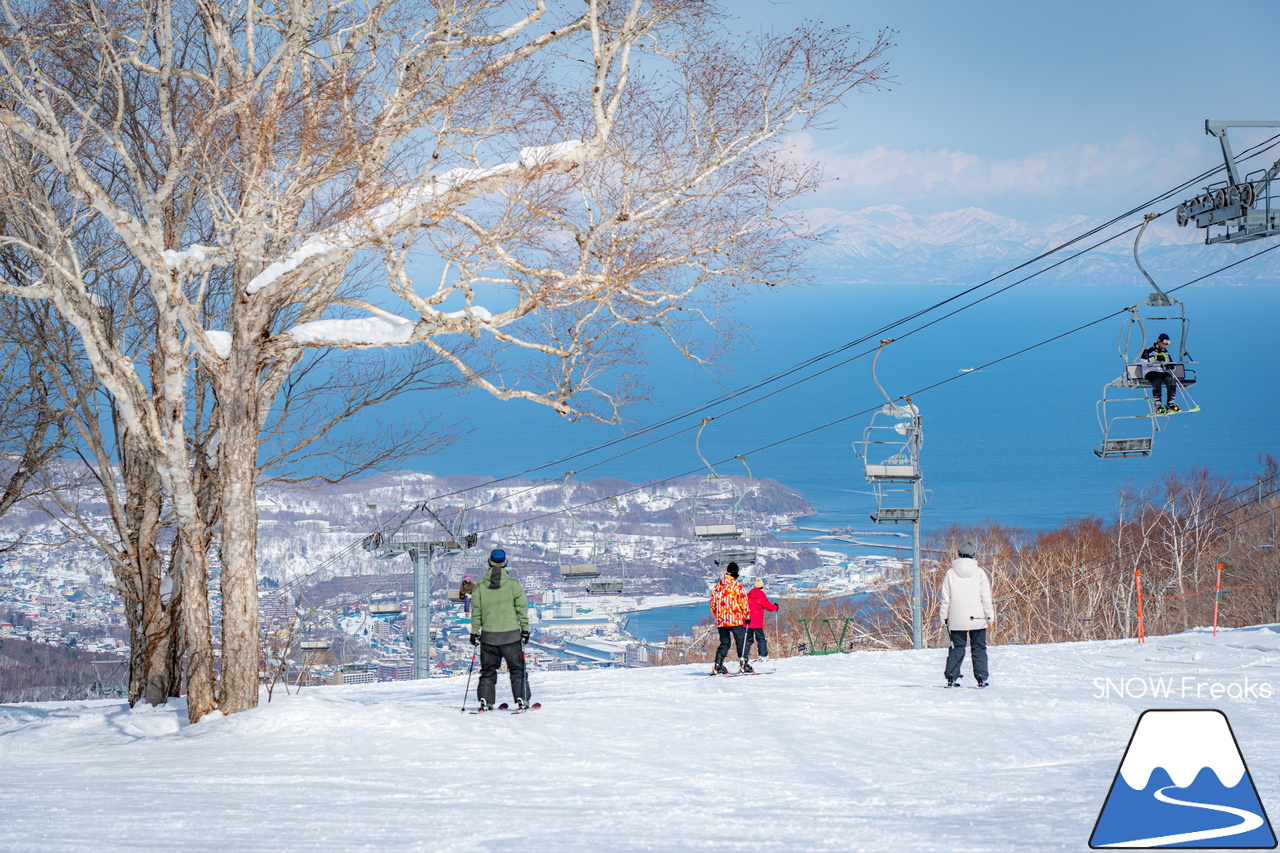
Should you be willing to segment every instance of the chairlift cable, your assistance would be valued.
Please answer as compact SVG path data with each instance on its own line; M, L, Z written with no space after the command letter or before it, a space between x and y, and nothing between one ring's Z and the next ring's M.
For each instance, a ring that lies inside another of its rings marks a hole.
M1032 264L1059 252L1155 204L1176 196L1189 187L1226 169L1224 165L1209 169L1173 188L1101 224L1022 263L932 305L909 314L859 338L813 356L772 375L719 396L682 412L674 414L630 433L503 477L499 477L478 485L442 494L439 498L449 497L488 487L585 456L667 426L789 376L803 369L868 341L876 336L933 311ZM1243 162L1280 143L1280 133L1242 152L1238 159ZM1077 257L1129 232L1131 228L1016 282L1014 286ZM652 445L646 444L611 457L609 462ZM825 370L799 381L807 381L823 374ZM971 307L985 300L978 300L965 307ZM1006 292L1008 286L991 295Z
M1170 198L1192 185L1223 170L1226 166L1219 166L1204 172L1168 191L1035 257L933 305L912 313L861 337L816 355L772 375L630 433L536 466L474 486L435 496L433 501L496 485L554 465L575 459L654 431L770 384L867 341L875 336L929 313L1027 266L1050 256L1095 234L1154 203ZM1112 236L902 335L906 337L942 321L1080 256L1128 233L1138 226L1133 226ZM719 417L731 414L865 356L869 352L863 352L723 413ZM765 445L747 453L756 453L866 415L869 408ZM993 365L1110 319L1123 312L1114 312L1097 320L987 363L984 367ZM589 470L692 430L691 426L580 469ZM1241 153L1240 160L1248 159L1275 145L1280 138L1278 134ZM1195 279L1168 292L1172 292L1271 251L1274 246ZM646 487L672 481L695 473L697 469L653 481L616 495L627 495ZM960 377L956 376L921 389L916 394L941 386ZM559 513L550 512L527 520L535 520ZM332 562L346 550L324 562ZM481 532L491 532L502 528L496 527ZM476 506L494 503L495 499ZM597 500L579 506L593 505ZM521 490L529 491L541 485Z
M715 462L723 465L733 459L756 454L867 415L880 407L874 406L836 419ZM1111 319L1122 313L1122 309L1053 336L983 364L979 370L1014 358ZM700 468L663 478L652 480L616 494L575 505L575 509L593 505L613 497L622 497L650 487L693 475L704 469ZM1230 263L1167 291L1172 293L1254 259L1278 248L1279 244ZM966 373L955 375L915 390L909 396L914 397L971 375ZM796 386L792 385L768 393L723 413L721 417L733 413ZM901 335L905 338L939 321L934 320ZM525 520L532 521L557 515L560 511L550 511ZM503 528L499 526L477 532L486 533ZM863 357L873 351L866 351L850 360Z
M721 460L716 464L722 464L731 460L764 451L830 428L857 418L863 417L875 410L876 406L853 413L823 424L777 440L743 453ZM1054 336L982 365L979 369L989 367L1049 344L1090 327L1109 320L1124 312L1117 311L1095 320ZM663 484L694 475L703 469L692 469L690 470L663 478L652 480L615 494L576 505L574 509L580 509L613 498L626 496L654 486ZM1280 247L1276 245L1240 259L1169 290L1168 292L1172 293L1239 265L1257 258ZM640 448L629 450L615 456L610 459L588 466L579 470L588 470L641 449L648 447L692 430L694 426L689 426L648 443ZM766 394L745 403L720 415L720 417L733 413L798 385L798 382ZM911 396L916 396L962 378L970 374L959 374L921 388L913 392ZM965 309L960 308L941 318L936 319L917 328L904 333L901 337L906 337L913 334ZM866 351L809 377L812 378L817 376L869 354L872 351ZM348 551L353 550L357 542L335 555L329 558L318 567L307 574L314 572L333 562ZM549 511L543 514L524 519L525 523L559 515L562 511ZM454 494L485 487L511 478L507 477L495 480L479 486L453 493ZM479 534L488 533L503 529L507 525L502 525L477 531ZM501 498L495 498L490 501L477 504L476 506L484 506L495 502ZM618 442L616 438L600 446L605 446ZM578 456L591 452L594 448L573 455ZM543 487L539 485L520 491L522 492ZM1021 281L1005 287L1001 292L1021 282ZM731 397L739 396L742 392L735 392ZM1130 228L1120 234L1134 230ZM441 495L437 499L449 496ZM846 349L848 345L838 349ZM995 293L983 298L989 298ZM756 387L763 383L756 383Z

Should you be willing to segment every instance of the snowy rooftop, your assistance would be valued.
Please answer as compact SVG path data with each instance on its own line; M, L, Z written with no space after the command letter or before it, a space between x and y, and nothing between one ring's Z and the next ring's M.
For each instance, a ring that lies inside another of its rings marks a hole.
M1280 816L1280 625L1210 633L1202 629L1170 637L1062 645L991 647L992 688L941 690L944 650L878 652L778 660L772 675L707 678L708 664L640 670L533 673L532 689L545 708L525 715L459 713L466 678L308 689L245 713L188 726L180 705L132 710L113 702L0 706L0 850L11 851L424 851L893 851L1084 851L1141 712L1153 708L1219 709L1227 715L1263 804Z

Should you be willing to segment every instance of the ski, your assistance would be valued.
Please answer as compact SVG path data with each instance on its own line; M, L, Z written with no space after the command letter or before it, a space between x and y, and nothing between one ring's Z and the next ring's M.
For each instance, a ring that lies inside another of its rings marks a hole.
M1138 416L1142 417L1160 417L1171 416L1181 414L1192 413L1200 411L1200 406L1196 406L1190 409L1181 409L1175 412L1165 411L1167 412L1158 412L1141 415Z
M776 672L776 670L757 670L753 672L743 672L743 671L723 673L709 673L707 677L715 677L720 678L769 674Z
M518 708L513 708L507 703L503 703L495 707L487 709L479 709L467 711L468 714L476 715L484 713L490 713L500 711L516 714L529 710L536 710L542 707L541 703L534 703L527 708L522 709Z

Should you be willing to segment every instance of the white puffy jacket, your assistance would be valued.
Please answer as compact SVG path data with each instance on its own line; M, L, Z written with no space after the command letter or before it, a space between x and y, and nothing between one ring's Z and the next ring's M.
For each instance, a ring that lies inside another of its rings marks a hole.
M940 617L950 631L986 629L994 618L989 577L973 558L956 558L942 581Z

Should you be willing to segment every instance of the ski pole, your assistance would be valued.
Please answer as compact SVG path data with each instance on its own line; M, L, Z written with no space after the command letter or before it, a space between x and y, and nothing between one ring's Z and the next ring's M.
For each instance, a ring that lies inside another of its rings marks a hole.
M465 711L465 704L469 691L469 685L474 667L477 652L473 649L473 654L469 668L466 688L464 690L464 694L460 711Z

